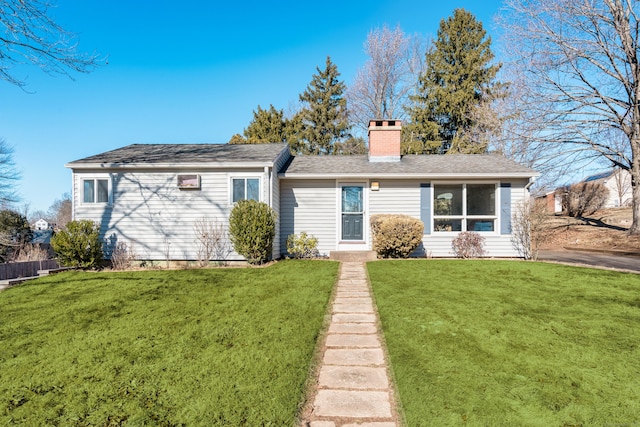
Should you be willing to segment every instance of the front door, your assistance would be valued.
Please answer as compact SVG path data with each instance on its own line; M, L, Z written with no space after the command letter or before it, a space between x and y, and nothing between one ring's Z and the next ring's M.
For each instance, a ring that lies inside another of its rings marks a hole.
M341 233L341 241L364 241L364 229L363 225L364 213L364 185L349 185L342 185L341 190L341 214L342 218Z

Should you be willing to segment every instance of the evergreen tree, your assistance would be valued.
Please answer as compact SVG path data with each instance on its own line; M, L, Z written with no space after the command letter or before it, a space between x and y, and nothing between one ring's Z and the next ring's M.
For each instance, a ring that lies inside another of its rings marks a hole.
M482 25L472 14L463 9L456 9L452 17L441 21L436 40L426 53L425 72L420 76L417 94L411 97L412 104L409 108L410 122L405 128L403 138L403 149L405 153L439 153L454 152L477 153L485 152L488 144L488 138L498 122L495 113L491 108L492 101L505 95L505 85L495 81L500 65L491 65L494 56L491 50L491 38L487 37Z
M234 145L241 144L246 144L248 143L246 139L241 135L237 133L233 135L232 136L228 142L228 144Z
M2 209L0 212L0 262L4 263L9 261L14 253L18 251L23 244L31 242L33 235L32 231L26 217L18 212L8 209Z
M258 106L257 111L253 111L253 120L243 132L248 143L269 143L282 142L286 141L286 120L283 111L275 109L271 104L269 109L265 110Z
M327 56L325 70L318 68L306 90L300 95L300 99L305 105L299 114L302 125L301 141L294 151L305 154L336 154L336 144L349 137L349 127L346 111L346 100L343 95L346 88L344 82L338 80L339 74L336 65L332 63L330 57Z
M228 144L247 144L274 143L285 142L290 144L293 153L295 153L300 145L300 136L302 133L302 123L299 113L289 120L284 115L283 110L277 110L272 104L268 110L262 109L259 105L257 111L253 111L253 118L249 125L243 132L244 136L235 133L229 141Z

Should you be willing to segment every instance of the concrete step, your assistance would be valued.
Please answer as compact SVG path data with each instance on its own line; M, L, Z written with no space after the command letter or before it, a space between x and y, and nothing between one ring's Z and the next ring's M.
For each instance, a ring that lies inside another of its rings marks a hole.
M374 261L377 259L377 255L375 251L331 251L329 255L330 259L345 262L361 262Z

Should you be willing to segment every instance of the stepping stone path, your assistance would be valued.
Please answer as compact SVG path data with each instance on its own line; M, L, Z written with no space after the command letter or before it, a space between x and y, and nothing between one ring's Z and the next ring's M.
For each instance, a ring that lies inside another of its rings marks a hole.
M342 262L336 296L332 308L332 316L327 336L317 384L317 389L309 415L302 425L304 427L398 427L397 412L394 403L393 392L388 379L386 358L382 348L377 326L378 320L363 262Z

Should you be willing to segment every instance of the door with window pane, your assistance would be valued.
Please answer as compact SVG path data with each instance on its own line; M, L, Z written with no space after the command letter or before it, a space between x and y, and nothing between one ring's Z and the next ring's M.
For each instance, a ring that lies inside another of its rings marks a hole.
M341 215L342 219L341 224L341 239L344 241L363 241L364 219L364 187L361 185L343 185L341 188Z

